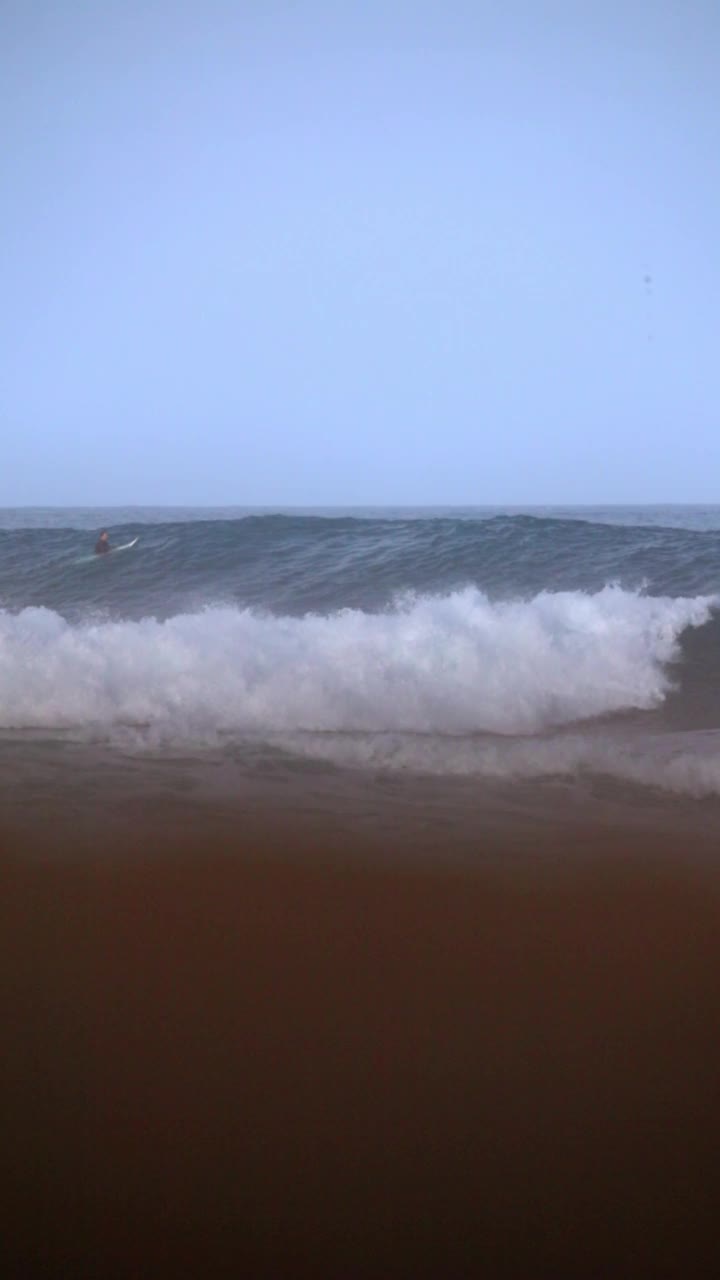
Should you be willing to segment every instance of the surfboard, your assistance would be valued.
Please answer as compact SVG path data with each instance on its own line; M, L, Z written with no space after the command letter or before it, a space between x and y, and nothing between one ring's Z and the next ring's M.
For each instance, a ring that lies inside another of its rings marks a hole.
M130 549L136 545L139 540L138 536L126 544L122 544L117 546L111 546L108 553L109 554Z

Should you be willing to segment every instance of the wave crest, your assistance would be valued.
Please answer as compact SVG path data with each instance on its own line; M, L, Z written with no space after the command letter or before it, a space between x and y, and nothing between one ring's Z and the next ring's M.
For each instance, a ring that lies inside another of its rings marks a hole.
M178 740L212 731L247 733L302 731L526 734L624 710L656 708L672 686L668 665L679 656L678 640L684 629L708 622L715 597L660 598L608 587L598 592L544 592L528 600L493 602L473 587L441 596L407 597L379 615L348 608L325 616L278 617L235 607L212 607L166 620L69 622L47 608L26 608L16 614L0 611L0 728L156 725Z

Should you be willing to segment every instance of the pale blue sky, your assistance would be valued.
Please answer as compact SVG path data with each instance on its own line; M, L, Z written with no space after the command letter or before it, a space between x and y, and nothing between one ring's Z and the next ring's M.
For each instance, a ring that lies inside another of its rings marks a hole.
M184 0L4 0L0 10L0 299L0 505L150 503L273 504L717 501L720 496L720 6L713 0L436 0Z

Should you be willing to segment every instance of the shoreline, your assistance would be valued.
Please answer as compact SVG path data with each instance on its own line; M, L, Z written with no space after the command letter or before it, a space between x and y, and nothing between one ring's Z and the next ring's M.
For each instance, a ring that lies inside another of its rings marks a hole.
M584 858L588 841L612 860L631 842L645 857L675 859L681 849L690 860L715 862L720 828L720 797L695 798L590 774L522 779L484 778L336 767L323 760L294 768L290 760L265 752L239 757L214 753L192 755L131 752L79 742L8 741L0 742L0 769L4 784L0 807L0 837L32 850L31 857L130 856L135 847L200 848L207 839L216 847L248 849L252 843L290 851L299 846L332 849L331 859L450 865L472 868L500 860L546 859L553 850L574 848L573 858Z

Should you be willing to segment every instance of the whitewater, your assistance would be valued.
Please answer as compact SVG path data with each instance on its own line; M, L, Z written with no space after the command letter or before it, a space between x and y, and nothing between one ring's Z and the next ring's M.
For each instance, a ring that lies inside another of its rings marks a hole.
M720 796L720 671L717 609L720 598L720 512L705 510L516 513L506 512L231 513L91 512L0 513L0 733L5 741L80 741L123 753L233 753L234 760L263 744L293 770L313 761L336 769L484 779L607 777L688 797ZM108 526L114 543L140 538L131 553L101 563L87 555L96 528Z

